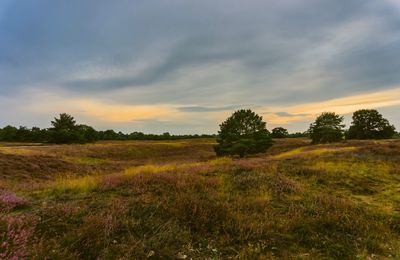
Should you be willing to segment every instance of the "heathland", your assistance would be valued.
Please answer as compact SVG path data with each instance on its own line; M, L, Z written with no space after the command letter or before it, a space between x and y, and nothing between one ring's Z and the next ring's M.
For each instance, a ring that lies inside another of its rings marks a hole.
M220 259L233 258L244 259L275 258L313 259L400 258L400 140L358 141L347 141L326 145L311 145L309 139L296 138L274 140L274 145L265 153L244 158L216 157L213 148L215 139L202 139L167 141L114 141L80 145L49 145L0 143L0 258L59 259L133 259L137 258Z

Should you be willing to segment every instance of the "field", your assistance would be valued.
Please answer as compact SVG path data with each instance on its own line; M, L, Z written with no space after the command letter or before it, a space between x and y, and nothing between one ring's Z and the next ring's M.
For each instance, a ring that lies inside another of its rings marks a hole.
M274 146L265 154L244 158L216 158L212 148L215 140L199 139L200 140L103 142L85 145L72 145L0 144L0 259L186 259L268 259L272 258L297 259L400 259L400 140L366 141L352 141L328 145L311 145L308 139L276 139Z

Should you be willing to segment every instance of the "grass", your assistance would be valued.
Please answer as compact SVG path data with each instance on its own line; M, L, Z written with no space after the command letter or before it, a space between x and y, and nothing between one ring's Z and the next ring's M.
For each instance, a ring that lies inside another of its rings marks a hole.
M103 164L110 162L106 159L97 158L85 157L65 157L64 159L67 161L78 164L92 165Z
M60 193L64 193L69 191L80 192L88 192L94 190L97 186L99 181L99 177L93 176L88 175L90 176L85 176L78 178L71 178L65 177L57 179L53 182L51 183L50 188L52 192Z
M312 149L309 149L310 147L307 149L303 148L298 148L285 152L278 154L273 156L273 158L278 159L286 158L290 158L298 156L314 156L321 155L329 153L333 153L350 152L354 151L358 148L352 146L346 147L327 147L319 148L317 145L316 147L312 147Z
M365 141L313 146L305 139L279 139L267 153L242 159L216 158L212 151L213 139L202 140L167 142L107 142L90 145L28 147L23 149L33 150L34 154L28 152L22 154L9 149L6 154L0 151L0 166L4 170L0 187L7 203L21 202L22 207L10 206L0 211L0 258L59 259L169 259L173 258L202 259L268 259L272 258L295 259L400 259L400 166L400 142L396 140L378 142ZM23 170L26 162L38 164L37 173L25 178L27 172ZM60 166L59 175L48 170ZM58 161L59 155L65 162Z

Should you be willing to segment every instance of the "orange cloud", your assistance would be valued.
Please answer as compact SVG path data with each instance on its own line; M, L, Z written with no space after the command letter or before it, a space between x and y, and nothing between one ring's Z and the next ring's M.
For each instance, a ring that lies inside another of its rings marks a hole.
M135 121L147 120L193 122L199 117L215 122L221 122L233 112L231 111L218 111L196 112L195 116L190 112L182 112L178 108L188 104L180 105L159 104L151 105L124 105L93 99L65 99L59 95L40 93L40 95L35 95L31 103L24 106L29 112L44 113L58 113L65 112L84 116L95 121L99 121L115 123L127 123ZM274 125L282 125L307 120L312 121L317 114L326 111L332 111L341 114L347 114L363 108L376 108L400 105L400 88L397 88L383 91L356 95L323 101L290 106L276 106L256 108L257 112L263 115L267 122Z
M376 108L400 105L400 88L392 89L378 92L356 95L318 102L317 102L285 107L266 107L262 109L266 118L273 124L288 124L292 122L306 119L313 118L318 114L325 111L330 111L342 114L346 114L351 113L359 109L368 108ZM274 114L282 111L284 111L291 114L287 116Z
M163 105L157 105L153 106L147 105L129 105L109 104L91 100L79 100L74 102L77 106L81 108L82 114L93 117L103 121L116 122L125 122L141 120L159 118L157 119L166 118L170 118L177 114L176 113L175 109L169 106Z

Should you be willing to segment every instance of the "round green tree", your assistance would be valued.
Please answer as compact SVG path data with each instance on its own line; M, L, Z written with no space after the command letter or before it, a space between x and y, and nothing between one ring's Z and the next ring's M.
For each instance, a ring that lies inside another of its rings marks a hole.
M346 139L387 139L392 138L395 134L395 127L389 123L389 121L382 116L377 110L371 109L362 109L354 112L352 117L353 121L346 135Z
M285 138L289 136L289 134L287 130L288 129L286 129L282 127L277 127L273 129L272 129L271 133L271 137L274 138Z
M333 112L324 112L316 118L315 122L310 125L309 133L313 143L326 143L335 142L339 141L343 139L343 133L344 133L343 129L345 125L342 124L344 118L341 116Z
M272 145L272 141L270 134L266 128L266 123L261 119L263 118L250 110L246 110L242 109L235 112L225 121L220 125L220 129L217 140L218 143L215 147L216 154L220 156L225 155L238 155L241 157L246 156L244 155L264 152Z

